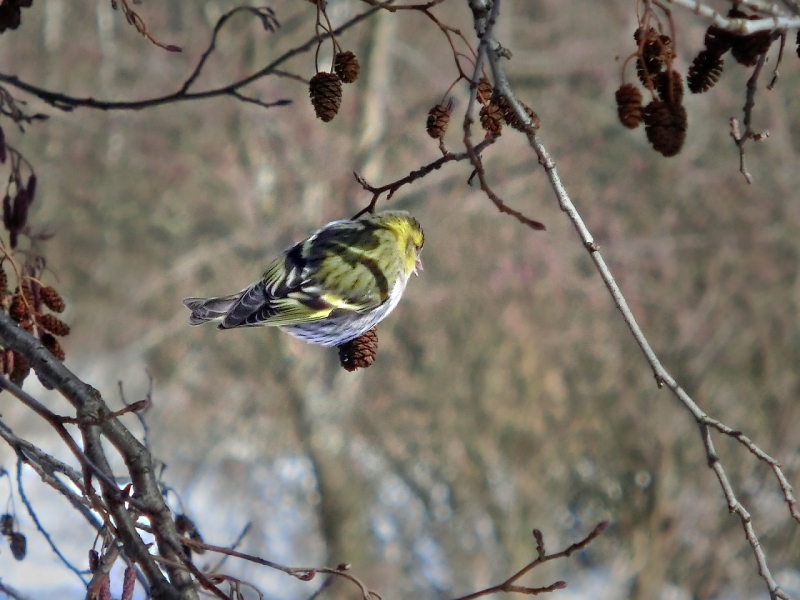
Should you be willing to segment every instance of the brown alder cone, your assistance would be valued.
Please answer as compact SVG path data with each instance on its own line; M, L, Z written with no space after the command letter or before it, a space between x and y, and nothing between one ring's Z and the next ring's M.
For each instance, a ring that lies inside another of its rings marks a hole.
M493 97L492 102L499 107L502 112L506 124L519 131L525 132L525 125L519 117L508 100L503 96L496 94ZM537 114L527 105L523 102L519 101L524 110L531 120L534 130L538 130L540 126L540 120Z
M670 64L674 57L671 38L666 35L661 35L652 27L645 32L643 28L637 29L634 34L634 38L637 44L641 44L641 53L636 62L637 75L644 86L648 89L653 89L653 78Z
M499 107L493 104L487 104L482 107L479 114L481 126L488 134L495 135L500 135L502 127L503 115Z
M45 314L38 318L39 324L45 329L54 335L59 336L65 336L70 334L70 327L65 323L55 316L50 314Z
M329 122L335 117L341 104L342 94L342 82L336 74L325 72L319 72L310 80L309 93L316 115L319 118L324 122Z
M642 108L642 95L638 88L632 84L624 84L616 91L615 96L617 104L618 113L618 117L621 123L626 127L630 129L634 129L638 127L641 122L643 117Z
M334 70L336 74L342 82L348 84L357 80L360 70L360 64L355 54L350 51L338 52L334 57Z
M745 66L753 66L757 63L759 56L766 53L770 48L772 41L772 31L760 31L754 33L742 36L736 36L731 47L731 52L735 59L741 64ZM758 19L751 15L750 19Z
M29 307L24 300L22 295L17 288L10 304L8 314L15 322L20 323L29 318L30 314Z
M65 352L57 339L51 333L44 333L40 336L40 340L45 347L54 357L63 362L65 359Z
M676 71L665 71L658 74L654 79L656 92L661 100L669 104L677 105L682 103L683 95L683 83L681 75Z
M339 357L341 366L346 370L352 372L360 368L368 368L375 360L378 347L378 342L377 329L374 327L358 337L339 346Z
M57 291L52 286L45 286L40 289L40 297L45 306L54 312L59 313L63 312L65 308L65 302Z
M26 538L21 532L12 532L8 539L10 548L13 556L16 560L20 561L25 558L27 551L27 545Z
M490 101L493 91L493 86L486 77L482 77L479 81L477 88L477 100L485 105Z
M436 104L428 113L426 124L426 130L429 136L434 139L439 139L444 136L448 127L450 119L450 107L446 104Z
M14 527L14 516L8 513L4 513L0 518L0 533L4 536L9 536L13 533Z
M19 386L23 383L24 379L30 374L30 364L26 358L14 350L14 367L12 372L10 373L9 378L12 382Z
M644 108L643 115L647 137L654 149L666 157L674 156L679 153L685 140L686 132L688 126L686 111L682 105L671 105L659 100L653 100Z
M707 49L701 51L695 58L689 68L687 78L687 83L689 90L693 93L702 93L707 91L713 87L719 79L723 70L724 61L722 57Z
M720 57L730 49L734 41L735 35L723 29L712 25L706 31L704 39L705 48L712 54ZM744 13L739 13L739 17L744 16ZM729 13L729 16L737 16Z

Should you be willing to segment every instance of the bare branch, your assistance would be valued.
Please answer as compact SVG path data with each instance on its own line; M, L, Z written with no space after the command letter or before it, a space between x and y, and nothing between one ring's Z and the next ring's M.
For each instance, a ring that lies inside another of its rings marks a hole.
M536 595L550 592L567 587L567 583L563 581L558 581L548 586L537 588L522 587L514 585L520 578L540 565L550 561L571 556L575 552L584 548L602 533L608 526L608 522L602 521L585 538L571 545L564 550L553 554L546 554L542 534L538 529L533 530L533 534L537 544L537 558L518 571L502 583L455 599L456 600L470 600L496 593L520 593L528 595Z
M280 100L269 103L259 101L241 94L241 89L254 82L269 75L275 74L279 67L292 58L307 52L316 46L318 39L316 35L308 41L286 52L258 71L235 82L219 87L197 92L190 91L203 68L209 55L215 50L216 36L219 30L235 12L242 11L257 13L259 9L240 7L220 17L209 45L191 74L177 91L163 96L137 101L109 101L97 100L91 97L81 98L47 90L25 82L14 76L0 73L0 82L4 82L36 97L57 109L70 112L76 108L89 108L106 111L111 110L137 110L166 104L224 96L243 96L239 99L266 107L290 105L291 100ZM333 31L333 35L339 35L376 13L380 8L372 8L353 17ZM325 34L323 39L331 35Z

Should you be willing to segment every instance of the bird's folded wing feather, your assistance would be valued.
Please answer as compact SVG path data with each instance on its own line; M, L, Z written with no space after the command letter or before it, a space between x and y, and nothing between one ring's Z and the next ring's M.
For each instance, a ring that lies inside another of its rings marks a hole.
M374 262L361 250L337 239L329 239L321 232L316 236L291 247L267 270L262 280L242 291L240 300L229 312L221 326L225 328L262 325L287 326L327 319L334 312L364 312L379 306L389 297L390 282Z

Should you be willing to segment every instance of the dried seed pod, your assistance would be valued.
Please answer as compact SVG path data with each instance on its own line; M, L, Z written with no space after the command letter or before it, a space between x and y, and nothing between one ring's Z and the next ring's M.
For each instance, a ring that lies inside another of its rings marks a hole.
M768 51L772 43L772 31L759 31L754 33L742 36L736 36L731 47L731 52L736 61L745 66L754 66L757 62L759 57ZM752 19L758 17L749 17Z
M54 335L63 337L70 334L70 327L53 314L44 314L39 317L38 322L42 327Z
M730 49L734 41L735 35L728 31L712 25L706 31L704 39L704 44L709 53L720 57Z
M329 122L335 117L341 104L342 96L342 82L336 74L325 72L319 72L310 80L309 91L310 98L315 111L316 116L324 122Z
M13 533L15 520L13 515L6 513L0 516L0 533L4 536L9 536Z
M641 122L643 117L642 110L642 95L638 88L632 84L624 84L616 91L615 96L618 112L618 117L621 123L626 127L630 129L634 129L638 127Z
M22 295L17 288L12 299L9 309L9 315L15 322L20 323L27 319L29 319L30 315L29 305L25 301Z
M447 104L440 103L431 108L428 114L426 124L426 131L431 138L438 139L442 138L445 134L449 124L451 107L449 103Z
M45 286L40 289L40 297L45 306L54 312L59 313L63 312L65 308L65 302L58 292L52 286Z
M65 353L59 341L50 333L44 333L40 335L40 340L47 350L57 359L63 362L65 359Z
M645 125L647 137L654 149L666 157L674 156L679 153L684 142L688 125L686 111L682 105L671 105L659 100L653 100L643 109L643 118Z
M681 75L676 71L670 70L661 72L656 76L654 81L656 91L660 99L669 104L681 104L683 97L683 83Z
M636 70L637 76L644 87L650 90L654 90L654 84L653 80L654 76L658 71L654 73L651 69L646 67L645 63L641 57L637 57L636 62Z
M375 360L378 347L378 342L377 329L374 327L358 337L339 346L339 357L341 366L346 370L351 372L361 368L368 368Z
M505 97L495 93L491 102L499 107L503 115L504 121L513 128L519 131L525 132L526 128L525 124L518 116L512 105ZM540 123L538 115L528 106L523 102L519 102L532 122L533 130L539 129Z
M500 135L502 127L503 117L501 109L494 104L487 104L482 107L479 114L481 126L489 135Z
M724 62L720 56L708 50L702 50L695 58L690 66L688 71L687 82L689 90L693 93L700 93L705 92L712 88L719 79L723 70Z
M96 571L100 563L100 559L99 554L95 549L91 549L88 554L88 561L89 571L93 573Z
M9 379L18 386L20 386L30 373L30 364L28 360L18 352L14 351L13 362L14 367L12 371L9 375Z
M37 185L37 179L35 174L31 174L29 177L28 182L26 186L26 191L29 205L32 204L35 198L35 193Z
M26 538L21 532L13 532L8 539L10 548L13 556L18 562L25 558L27 551L27 545Z
M489 81L487 77L483 77L478 81L477 92L477 100L485 105L490 101L493 91L493 86Z
M357 80L360 70L360 64L355 54L350 51L338 52L334 57L334 71L342 82L348 84Z
M640 51L636 63L637 75L644 86L648 89L653 89L653 78L668 67L674 59L674 54L671 37L659 33L652 27L645 32L643 28L637 29L634 35L635 40L640 46Z

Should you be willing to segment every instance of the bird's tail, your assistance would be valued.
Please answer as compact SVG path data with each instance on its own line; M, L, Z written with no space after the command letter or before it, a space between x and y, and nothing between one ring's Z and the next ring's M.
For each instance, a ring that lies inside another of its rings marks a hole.
M189 318L190 325L197 325L218 319L223 318L233 306L237 303L241 296L241 292L230 296L207 298L187 298L183 300L184 305L191 310L191 314Z

